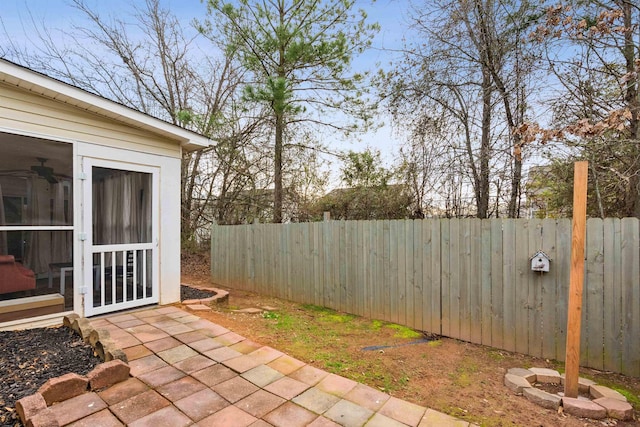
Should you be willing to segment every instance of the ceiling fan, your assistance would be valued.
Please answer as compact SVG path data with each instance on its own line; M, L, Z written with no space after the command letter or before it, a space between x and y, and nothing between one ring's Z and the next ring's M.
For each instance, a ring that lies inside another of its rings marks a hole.
M49 159L46 158L39 157L35 158L40 162L40 165L31 166L31 170L37 173L41 177L48 181L49 183L54 184L59 182L57 178L53 174L53 168L45 166L45 162Z

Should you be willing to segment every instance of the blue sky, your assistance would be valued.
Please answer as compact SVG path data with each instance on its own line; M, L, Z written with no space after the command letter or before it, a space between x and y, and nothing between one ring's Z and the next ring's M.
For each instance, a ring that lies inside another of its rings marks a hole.
M29 36L32 18L37 24L52 30L67 28L74 23L81 23L82 17L70 4L68 0L0 0L2 10L0 17L4 28L11 38L19 41ZM370 22L378 22L382 28L373 43L374 48L354 62L354 66L363 69L374 69L376 64L387 65L392 59L394 55L383 49L392 49L401 47L406 20L404 16L407 12L408 4L405 0L379 0L373 3L369 0L357 0L357 7L365 10L369 17ZM386 164L390 166L400 143L388 124L376 131L363 135L357 140L346 143L337 137L332 146L357 151L370 147L381 151ZM195 18L206 16L206 5L199 0L161 0L161 4L172 11L186 26ZM85 0L91 9L105 16L125 16L137 6L144 7L144 0ZM0 30L0 43L5 43L4 30ZM388 118L380 117L381 121L388 122ZM27 36L22 28L27 27ZM35 42L38 38L31 37Z

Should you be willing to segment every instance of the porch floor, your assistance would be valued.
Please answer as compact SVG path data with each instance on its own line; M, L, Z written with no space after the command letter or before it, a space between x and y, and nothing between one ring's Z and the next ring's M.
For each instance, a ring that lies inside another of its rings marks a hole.
M109 330L111 338L127 354L132 377L101 392L82 395L51 407L61 425L84 426L92 425L141 427L182 426L364 426L469 426L468 422L390 396L380 391L340 376L316 368L274 349L249 340L223 327L173 306L169 306L103 317L91 320L93 328Z

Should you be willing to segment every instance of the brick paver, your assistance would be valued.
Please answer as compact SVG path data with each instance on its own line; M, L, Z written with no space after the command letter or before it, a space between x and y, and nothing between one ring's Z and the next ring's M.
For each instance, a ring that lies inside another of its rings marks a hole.
M347 427L358 427L363 426L374 413L373 411L346 400L341 400L323 414L325 417L332 420L341 425Z
M217 341L212 338L208 337L207 338L193 342L189 343L188 346L201 353L218 348L222 347L223 345Z
M198 427L220 427L224 426L245 427L250 425L257 421L258 419L234 406L228 406L220 411L198 422Z
M187 376L157 388L157 391L166 398L174 402L180 400L201 390L206 388L206 386L193 378L189 376Z
M325 392L315 387L312 387L300 395L292 399L293 402L317 414L322 414L328 410L333 406L340 401L340 398L334 395Z
M169 365L157 356L157 355L154 354L128 362L131 369L130 374L135 377L139 376L143 374Z
M288 375L289 377L300 381L312 386L317 384L323 379L329 375L329 373L309 365L306 365L301 368Z
M234 344L228 347L243 354L248 354L262 347L261 345L251 340L245 339Z
M280 372L284 375L290 374L306 365L306 363L287 355L284 355L267 364L268 366Z
M191 376L195 378L204 384L210 387L228 380L237 376L238 374L225 366L221 364L217 364L196 372L192 373Z
M158 387L184 377L185 373L178 369L172 366L165 366L165 367L143 374L138 377L140 379L148 385L152 387Z
M373 411L379 410L390 397L389 395L373 388L362 384L358 384L344 396L345 399L365 407Z
M192 420L178 410L174 407L168 406L143 417L128 424L127 427L186 427L192 425Z
M318 388L328 393L333 394L339 397L342 397L352 390L358 384L354 381L334 374L330 374L320 381L317 385Z
M123 350L127 357L127 360L130 361L151 355L153 352L148 348L143 345L136 345L138 346L129 347Z
M379 413L388 417L404 423L411 426L415 426L419 423L426 411L426 408L394 397L390 397L380 410Z
M147 348L151 351L156 353L173 348L180 346L182 343L176 339L172 337L168 337L163 339L162 339L151 342L146 343L145 346Z
M107 408L107 405L95 392L83 394L54 405L50 407L50 409L61 426L68 424L86 417L94 413Z
M103 391L98 392L98 394L108 405L112 405L134 396L145 392L151 389L144 383L136 378L131 378L123 382L117 384Z
M87 392L41 410L43 421L74 427L117 427L126 425L133 427L207 427L211 426L256 427L345 427L454 426L467 426L467 423L417 405L394 398L373 388L314 367L272 348L247 339L225 328L174 307L170 306L92 320L91 324L107 331L128 358L131 377L98 392Z
M240 377L236 377L219 384L215 385L212 389L221 395L226 399L232 403L234 403L251 394L258 390L258 387L257 387L248 381Z
M123 422L127 424L170 405L171 403L154 390L150 390L132 397L123 401L110 406L110 410Z
M188 374L204 369L218 363L209 358L205 356L197 354L197 355L183 360L174 364L175 367Z
M264 387L273 382L283 377L284 375L276 370L268 366L264 365L260 365L242 374L242 377L246 379L259 387Z
M224 347L218 348L205 352L203 354L218 362L221 362L242 356L242 353L238 352L225 346Z
M262 418L266 421L276 427L305 427L318 417L316 414L293 403L287 402L265 416Z
M165 361L170 364L174 364L190 357L196 356L198 353L186 345L183 344L176 347L158 352L157 355Z
M206 388L198 392L189 395L175 402L174 403L176 407L194 421L198 421L211 415L229 405L230 404L226 400L209 388Z
M309 385L297 380L288 377L284 377L280 379L271 383L265 387L265 390L269 391L284 398L289 400L292 399L300 394L310 387Z
M286 400L264 390L259 390L254 393L237 402L235 406L252 415L257 418L260 418L267 414L286 402Z
M120 427L124 426L107 408L89 416L68 425L67 427L98 427L96 426L105 427Z

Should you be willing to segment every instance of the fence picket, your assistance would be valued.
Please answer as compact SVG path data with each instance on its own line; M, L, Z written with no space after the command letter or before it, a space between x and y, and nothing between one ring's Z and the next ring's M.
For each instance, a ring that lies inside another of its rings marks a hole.
M523 220L431 219L427 220L339 221L328 220L311 224L256 224L236 226L213 225L211 243L211 272L214 283L305 303L320 304L338 310L403 324L418 329L472 342L546 358L564 360L571 240L571 221L567 219ZM640 376L640 320L640 224L637 218L588 220L581 362L586 366ZM540 248L552 258L551 271L543 274L530 271L529 257Z
M603 248L604 243L603 232L603 221L599 218L590 218L587 222L586 243L585 256L586 272L585 285L584 289L587 300L583 310L585 314L586 328L582 328L583 334L586 338L586 364L590 366L603 366L604 324L604 317L594 313L603 313L604 303L604 290L602 285L604 281L604 271Z
M557 268L558 260L556 242L556 231L557 225L555 219L544 219L542 222L542 237L540 247L551 259L550 266L550 272L540 274L538 278L541 294L541 298L542 310L541 314L542 330L542 352L541 357L552 359L556 359L556 326L555 303L558 283L554 278L554 273Z

